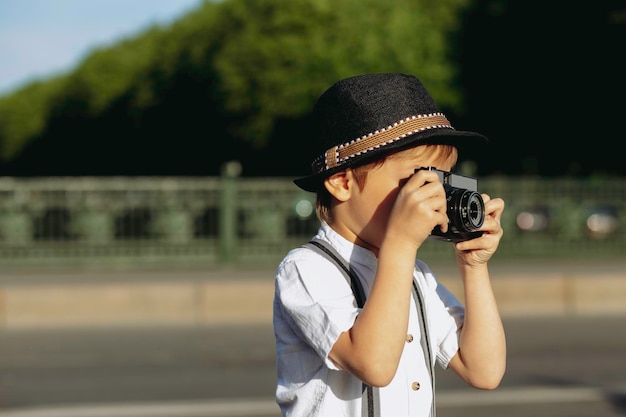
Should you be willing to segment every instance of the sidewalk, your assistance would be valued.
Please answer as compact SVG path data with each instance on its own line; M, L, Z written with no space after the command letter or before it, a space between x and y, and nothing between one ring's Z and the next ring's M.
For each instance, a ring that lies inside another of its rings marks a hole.
M274 268L262 267L257 269L167 270L24 270L2 271L0 279L0 326L8 329L28 328L87 326L213 324L245 322L271 322L272 310ZM519 261L493 264L491 268L493 287L503 316L583 314L626 314L626 261L556 262L531 260L526 262ZM462 295L461 283L451 266L431 265L441 282L457 295Z

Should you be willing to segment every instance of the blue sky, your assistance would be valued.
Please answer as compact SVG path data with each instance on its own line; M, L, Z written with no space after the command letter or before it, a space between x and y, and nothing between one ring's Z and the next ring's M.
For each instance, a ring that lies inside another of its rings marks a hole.
M153 24L167 24L200 5L203 0L0 0L0 96L9 93L31 81L69 71L75 66L95 47L105 46L126 37L131 36Z

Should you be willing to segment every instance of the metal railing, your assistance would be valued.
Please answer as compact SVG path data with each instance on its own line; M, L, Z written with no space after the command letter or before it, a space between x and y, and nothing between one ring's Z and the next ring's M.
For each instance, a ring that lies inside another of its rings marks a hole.
M314 210L314 195L300 190L287 178L241 179L232 174L221 177L183 178L179 177L69 178L0 178L0 258L4 265L46 265L101 264L139 265L152 264L203 265L207 266L276 263L290 249L303 243L314 234L318 226ZM486 178L479 181L479 191L504 198L507 206L502 221L506 231L498 255L505 258L538 258L623 257L626 253L626 180L608 179L594 181ZM428 241L420 251L422 258L444 258L452 256L451 246L437 241Z

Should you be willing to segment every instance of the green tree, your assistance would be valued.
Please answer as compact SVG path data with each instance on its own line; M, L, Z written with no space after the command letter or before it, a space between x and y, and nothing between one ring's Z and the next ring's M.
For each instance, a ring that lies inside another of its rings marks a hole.
M458 31L460 17L469 0L447 0L434 3L423 0L346 0L339 2L320 0L226 0L219 2L205 1L199 8L168 27L154 27L136 37L93 52L74 71L46 82L34 84L0 99L0 162L12 161L27 174L26 162L33 157L41 173L87 174L171 173L197 166L195 173L210 174L203 166L217 167L222 161L246 152L254 162L253 152L277 150L297 131L298 122L306 118L317 96L337 79L366 72L400 71L419 75L443 109L462 110L462 98L456 85L457 71L451 39ZM80 162L66 155L83 150ZM227 150L215 153L218 144Z
M215 55L215 65L225 97L224 107L231 113L239 116L238 122L231 127L232 135L245 137L259 146L267 145L275 119L283 117L300 117L309 111L316 97L333 82L341 78L362 73L394 71L418 74L442 106L459 108L461 97L455 87L456 68L452 59L449 38L457 26L464 0L454 0L436 3L411 0L345 0L339 3L326 0L236 0L224 3L222 14L228 28Z

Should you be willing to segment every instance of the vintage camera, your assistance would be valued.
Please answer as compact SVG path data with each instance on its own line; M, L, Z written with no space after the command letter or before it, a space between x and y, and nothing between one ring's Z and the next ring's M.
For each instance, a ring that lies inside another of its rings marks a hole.
M468 240L481 236L483 232L477 231L483 224L485 215L484 208L484 202L481 196L477 191L477 179L475 178L454 174L431 167L415 169L415 172L422 170L429 170L437 173L446 193L447 207L447 214L449 221L448 232L442 233L439 226L435 227L430 236L431 238L450 242L456 242Z

